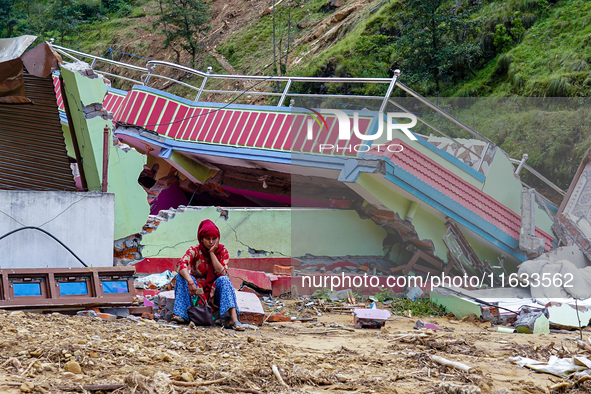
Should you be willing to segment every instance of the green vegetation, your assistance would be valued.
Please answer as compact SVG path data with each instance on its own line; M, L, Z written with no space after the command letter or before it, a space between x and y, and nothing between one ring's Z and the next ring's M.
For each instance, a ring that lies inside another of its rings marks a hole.
M94 25L112 18L124 17L130 13L135 4L132 0L0 0L0 37L12 37L29 34L38 36L38 42L54 38L58 44L77 47L81 32L89 25Z
M208 31L211 11L206 3L202 0L158 0L160 12L159 17L154 23L154 27L161 30L166 37L164 41L164 49L169 48L173 49L177 55L177 63L180 63L181 50L187 51L191 56L191 66L194 67L197 54L200 50L201 46L198 41L198 34Z
M393 301L390 306L391 312L396 315L401 315L410 310L411 316L415 317L426 316L443 316L447 313L444 306L433 303L430 299L424 298L419 298L414 301L406 298L400 298Z
M350 14L341 14L347 7L355 7L356 1L348 0L337 8L328 0L283 0L272 13L267 7L246 25L223 39L216 48L239 74L280 74L331 77L391 77L395 68L403 70L399 80L423 95L432 97L450 113L463 119L497 144L513 158L520 158L523 153L529 153L528 163L563 188L567 187L585 151L591 147L589 102L582 99L591 95L591 3L587 0L370 0ZM179 41L173 35L182 32L173 27L155 0L0 0L0 34L3 38L33 33L43 40L54 37L58 44L144 66L146 60L108 51L109 47L130 54L195 65L201 71L212 65L216 73L227 73L210 53L199 53L195 42L196 32L206 28L208 20L200 19L185 30L193 41ZM383 95L388 86L375 84L294 84L291 89L300 93ZM153 86L187 97L196 94L190 88L160 81ZM469 137L459 130L447 130L437 118L427 118L430 122L456 137ZM202 80L179 74L170 75L196 87ZM207 86L213 89L226 89L221 80L210 80ZM542 185L523 172L524 181L537 187ZM544 99L553 97L570 97L572 102L560 102ZM510 101L518 97L537 97L539 101ZM231 5L237 8L254 4L233 0ZM129 84L114 81L117 88L129 88ZM393 96L405 96L401 89L394 89ZM159 0L163 7L174 0ZM247 102L246 94L236 102ZM182 0L205 4L198 0Z
M220 53L225 56L235 69L239 70L244 74L251 74L262 73L266 75L283 74L290 74L294 72L285 63L286 56L290 57L305 50L303 46L294 47L294 43L302 36L302 29L296 26L298 24L308 26L312 26L327 14L320 9L326 4L327 0L291 0L288 7L285 2L278 5L275 14L275 24L272 11L262 15L259 20L238 32L224 42L220 43L217 48ZM275 60L274 58L273 35L275 26ZM273 73L274 59L277 73Z
M439 97L442 82L450 81L456 73L464 74L479 59L481 52L479 45L473 38L476 32L476 23L468 19L477 6L468 5L455 8L448 8L443 0L424 1L420 0L408 0L404 2L405 11L401 23L400 33L395 36L391 36L394 44L393 50L399 56L402 69L409 70L407 80L416 86L421 86L423 91L427 92L432 91Z

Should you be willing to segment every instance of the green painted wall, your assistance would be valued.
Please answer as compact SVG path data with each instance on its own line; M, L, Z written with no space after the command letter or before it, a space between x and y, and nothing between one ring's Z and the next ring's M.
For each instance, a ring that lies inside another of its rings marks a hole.
M96 103L103 103L107 90L102 78L92 78L83 75L79 72L62 68L61 72L64 82L62 92L67 95L68 103L82 158L87 185L89 190L102 190L103 143L105 125L112 129L112 122L99 116L89 119L84 118L83 107ZM115 193L115 209L114 238L118 239L141 232L148 218L149 212L149 206L145 190L137 182L139 175L147 161L147 157L133 149L126 152L112 144L112 135L110 131L109 138L108 193ZM75 157L73 146L68 127L72 125L62 127L68 148L68 153Z
M435 249L435 255L444 261L448 261L447 254L448 250L442 239L447 230L444 220L423 208L425 203L420 203L413 218L412 222L421 240L429 239L433 242ZM398 213L401 218L405 218L412 202L396 193L376 179L370 174L362 173L356 182L392 211ZM496 251L483 245L481 242L477 242L472 238L464 234L471 245L475 252L481 260L485 259L495 266L499 264L497 257L501 256ZM398 253L397 249L393 251L395 258Z
M89 119L84 119L83 107L95 103L102 103L107 92L107 89L101 77L92 79L87 76L83 76L80 72L72 71L62 67L60 71L64 82L64 86L62 86L62 94L66 95L70 111L74 125L68 125L74 128L83 160L84 173L86 178L87 185L89 190L101 190L102 158L103 130L105 126L110 126L111 122L100 117Z
M413 218L412 222L418 234L419 239L428 239L432 241L435 247L435 255L447 262L447 249L441 238L444 234L446 230L443 220L438 218L423 208L420 203ZM404 219L412 203L413 202L399 195L367 173L362 173L358 178L357 183L370 193L393 212L398 213L400 217Z
M144 257L181 257L189 247L197 243L196 231L200 222L205 219L212 219L221 231L221 243L225 245L232 257L253 257L249 249L268 252L258 257L297 257L309 254L317 256L382 255L382 242L386 234L384 230L370 221L360 219L356 212L344 210L298 209L225 208L228 212L228 221L224 220L215 207L199 209L189 209L176 214L174 218L160 224L156 230L143 236L142 243L146 247L141 251Z
M138 182L139 175L147 161L147 156L141 154L134 149L132 149L126 152L118 147L111 145L109 151L108 182L107 192L115 194L115 212L114 235L115 240L123 238L133 234L140 233L143 227L146 223L150 212L150 207L147 201L147 196L146 192Z
M498 148L487 174L484 186L482 190L501 203L521 216L521 192L522 188L520 180L514 176L515 169L505 154Z
M453 313L456 318L460 319L473 313L478 317L480 317L482 312L480 306L473 302L454 295L446 295L442 294L446 290L435 290L430 293L430 299L435 303L444 306L448 312Z
M71 134L68 125L64 124L62 124L62 130L64 137L67 153L68 156L74 159L76 159L76 157L73 143Z
M293 209L291 213L292 257L302 256L308 253L317 256L345 256L349 255L362 256L383 256L382 240L387 236L386 231L370 220L364 220L360 218L356 211L348 210L314 209Z
M214 206L200 209L191 208L176 214L173 218L159 224L158 228L152 232L144 235L141 242L144 247L141 254L145 257L172 257L177 258L183 255L190 246L197 243L197 227L202 220L209 219L215 222L221 233L220 241L228 250L231 257L249 257L248 248L270 252L269 256L275 257L290 256L291 249L290 214L289 209L275 210L253 209L238 209L228 208L228 221L224 220Z

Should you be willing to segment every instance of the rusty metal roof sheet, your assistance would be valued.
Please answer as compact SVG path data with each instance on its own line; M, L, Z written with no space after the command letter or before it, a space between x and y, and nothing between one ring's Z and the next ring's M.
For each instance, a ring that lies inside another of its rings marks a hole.
M70 166L61 125L54 88L51 77L41 78L31 75L25 71L23 74L25 86L25 96L32 100L32 104L20 104L0 105L0 164L0 189L54 190L75 191L77 190Z

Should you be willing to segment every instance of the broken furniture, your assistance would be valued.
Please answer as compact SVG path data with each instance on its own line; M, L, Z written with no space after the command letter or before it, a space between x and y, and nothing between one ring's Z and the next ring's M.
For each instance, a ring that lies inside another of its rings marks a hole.
M408 245L406 249L414 254L406 265L395 267L390 270L392 274L402 271L402 275L408 275L412 271L419 271L432 274L433 275L438 275L442 271L447 275L453 266L451 262L446 264L436 257L428 254L412 245ZM440 270L437 270L416 264L418 262L419 258Z
M37 269L0 269L0 308L27 308L65 306L123 305L133 303L135 295L133 281L135 267L90 267L86 268L59 268Z
M470 267L479 275L490 275L494 286L501 286L502 282L497 274L486 260L481 261L459 228L458 225L448 217L445 225L448 229L442 239L449 251L449 259L457 269L467 275L466 266Z

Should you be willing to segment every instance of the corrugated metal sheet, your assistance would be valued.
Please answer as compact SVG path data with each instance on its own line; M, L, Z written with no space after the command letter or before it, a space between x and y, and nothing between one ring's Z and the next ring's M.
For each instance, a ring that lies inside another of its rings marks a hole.
M77 191L68 158L60 121L54 88L51 77L45 78L39 78L24 72L25 96L33 101L33 105L0 105L0 189L54 190Z

